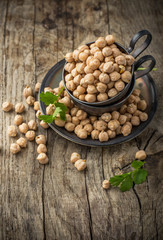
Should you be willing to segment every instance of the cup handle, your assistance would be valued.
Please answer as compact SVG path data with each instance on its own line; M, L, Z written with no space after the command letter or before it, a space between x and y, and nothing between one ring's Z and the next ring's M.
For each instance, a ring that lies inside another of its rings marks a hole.
M144 30L140 31L136 34L134 36L130 42L130 44L128 48L127 49L128 52L132 54L131 55L135 58L137 58L149 45L152 39L152 37L151 33L147 30ZM139 39L143 36L144 36L147 35L147 37L143 44L132 53L131 53L134 49L135 45Z
M156 61L153 56L149 55L144 55L146 56L141 57L139 60L134 63L134 71L136 71L136 78L142 77L143 76L149 73L154 67L156 63ZM151 61L151 62L147 68L143 70L137 71L137 70L144 62L148 62L146 61Z

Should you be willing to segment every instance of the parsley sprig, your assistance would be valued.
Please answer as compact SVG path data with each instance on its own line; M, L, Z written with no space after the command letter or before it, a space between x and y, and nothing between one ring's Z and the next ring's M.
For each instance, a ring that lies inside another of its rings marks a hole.
M45 92L47 93L41 92L40 95L40 100L46 104L44 105L48 105L47 106L51 104L54 104L55 108L55 110L53 114L51 115L41 115L40 114L39 119L45 121L43 122L52 123L58 116L59 114L60 116L60 118L65 121L66 119L66 114L67 108L63 103L59 103L58 100L60 95L64 89L64 87L62 87L59 93L57 94L59 95L54 95L54 94L50 92Z
M134 184L139 184L143 183L146 179L147 175L147 171L146 170L142 168L144 166L145 162L143 161L134 160L131 165L134 169L133 171L126 173L125 173L121 175L117 175L113 177L110 178L110 184L117 187L120 186L120 190L123 192L130 190L130 188L132 188Z

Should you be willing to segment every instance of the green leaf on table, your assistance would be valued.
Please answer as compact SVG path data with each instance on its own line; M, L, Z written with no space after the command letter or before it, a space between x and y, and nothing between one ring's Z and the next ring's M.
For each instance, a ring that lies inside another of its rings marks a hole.
M123 181L120 186L120 190L123 192L130 190L130 189L133 185L133 180L131 176L131 174L130 174L127 176L126 177Z
M40 95L40 100L45 103L45 105L53 104L58 100L58 96L57 96L50 92L45 92L47 93L41 92Z
M40 114L39 119L42 120L47 123L52 123L53 121L53 116L51 115L41 115Z
M147 171L144 169L138 169L134 171L133 174L133 179L135 183L135 184L139 184L143 183L146 179L147 175Z
M135 168L136 169L141 168L144 164L146 162L142 161L135 160L131 163L131 167Z
M124 174L120 175L116 175L112 177L111 177L109 181L111 185L116 186L118 186L124 179L128 174Z

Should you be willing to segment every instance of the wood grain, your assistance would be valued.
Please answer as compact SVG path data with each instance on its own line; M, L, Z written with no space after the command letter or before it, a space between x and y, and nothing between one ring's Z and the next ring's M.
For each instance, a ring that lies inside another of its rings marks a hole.
M163 155L163 97L162 92L163 88L162 77L162 43L163 39L162 30L163 20L162 5L161 1L142 1L138 0L130 1L85 0L81 1L72 0L68 1L64 0L57 1L45 0L15 0L9 1L1 0L0 5L0 29L1 33L0 38L0 104L6 100L11 100L14 104L21 101L25 102L22 93L23 89L27 84L33 87L37 81L41 82L48 70L56 63L64 57L65 53L71 51L79 45L92 41L100 35L104 36L109 32L115 35L117 41L127 47L134 34L143 28L149 30L153 36L152 43L143 55L150 54L156 58L158 70L151 74L157 84L159 103L157 112L149 127L137 138L127 143L108 148L96 148L84 147L70 142L62 138L50 129L46 130L39 128L37 134L41 133L46 134L48 141L48 155L50 160L48 165L42 167L36 160L36 145L29 142L28 147L15 157L9 153L9 145L16 140L8 137L7 128L13 121L15 113L5 113L1 111L2 120L0 124L0 175L0 239L40 239L54 239L58 240L71 239L135 240L139 239L152 240L162 239L163 231L163 200L162 175L163 165L162 161ZM103 190L101 185L103 180L109 178L117 173L128 171L138 149L145 149L148 155L145 166L149 173L147 181L125 193L120 192L119 189L113 188L108 191ZM73 151L80 153L83 158L87 159L87 171L78 173L69 160ZM35 118L35 114L32 108L26 105L26 113L23 115L26 122Z

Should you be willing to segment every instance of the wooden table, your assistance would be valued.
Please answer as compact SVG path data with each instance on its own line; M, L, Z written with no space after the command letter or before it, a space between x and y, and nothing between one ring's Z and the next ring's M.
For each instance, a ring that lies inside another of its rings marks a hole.
M37 239L62 240L76 239L132 240L142 239L146 240L163 239L163 117L163 104L162 57L163 49L162 45L163 39L162 30L163 22L162 1L148 0L119 1L89 0L78 1L74 0L52 0L0 0L0 95L1 103L7 100L11 100L13 104L21 101L25 102L22 93L26 85L34 86L37 81L41 82L47 71L56 63L64 57L65 53L74 49L81 43L85 43L93 40L99 36L104 36L109 32L115 35L117 40L127 47L132 36L141 29L147 29L153 34L153 41L144 54L151 54L156 58L158 71L151 73L157 86L159 103L157 112L150 126L137 138L127 143L108 148L97 148L83 147L65 140L50 129L46 130L40 128L37 133L46 133L48 140L48 154L50 161L46 166L40 165L36 159L36 144L28 142L28 148L23 150L20 154L13 156L9 150L9 145L16 140L8 137L7 127L13 123L14 113L5 113L1 111L0 132L0 172L1 176L0 191L0 239L29 240ZM119 171L128 171L137 149L145 149L148 155L145 166L149 174L146 182L133 188L128 192L122 193L118 188L113 188L107 191L103 190L101 186L103 180L109 178ZM82 157L87 159L87 171L78 173L69 160L70 156L73 151L80 153ZM25 121L36 118L32 108L26 106Z

